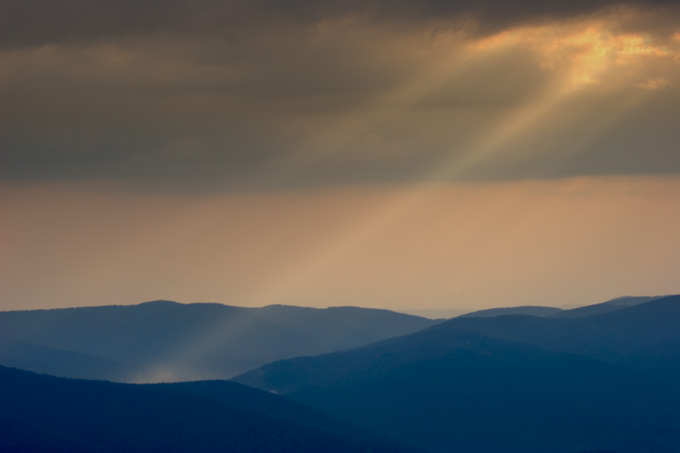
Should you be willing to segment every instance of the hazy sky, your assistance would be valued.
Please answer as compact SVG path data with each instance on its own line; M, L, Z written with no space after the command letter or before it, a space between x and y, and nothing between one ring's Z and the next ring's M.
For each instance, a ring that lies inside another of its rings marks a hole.
M162 298L184 302L211 301L248 306L278 303L314 306L351 305L391 308L478 308L494 306L587 304L618 296L680 293L680 6L677 1L393 1L155 0L1 0L0 18L2 113L0 125L0 309L11 309L133 303Z

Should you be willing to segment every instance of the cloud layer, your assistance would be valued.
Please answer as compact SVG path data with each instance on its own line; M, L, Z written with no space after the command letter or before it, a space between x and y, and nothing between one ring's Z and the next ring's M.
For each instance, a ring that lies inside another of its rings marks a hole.
M311 2L235 1L41 1L4 1L1 37L5 70L3 86L2 177L17 180L70 179L111 179L127 185L175 188L266 188L360 182L549 178L589 174L679 173L677 119L680 115L680 13L676 2L515 2L371 1Z

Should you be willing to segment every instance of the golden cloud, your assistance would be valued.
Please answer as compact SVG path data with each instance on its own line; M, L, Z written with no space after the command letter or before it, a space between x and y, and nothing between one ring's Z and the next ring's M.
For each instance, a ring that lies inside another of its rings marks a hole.
M610 83L615 80L628 86L648 86L651 80L655 80L654 89L661 89L669 85L658 82L662 80L669 80L673 74L666 74L669 70L678 73L678 67L663 68L662 63L680 57L680 47L676 44L678 40L673 37L665 42L659 42L648 34L619 32L615 18L521 27L505 31L483 39L470 42L468 46L471 52L485 53L503 48L509 48L521 46L529 48L539 56L541 67L546 68L562 75L562 89L573 90L584 85ZM644 67L645 71L640 71L640 67Z

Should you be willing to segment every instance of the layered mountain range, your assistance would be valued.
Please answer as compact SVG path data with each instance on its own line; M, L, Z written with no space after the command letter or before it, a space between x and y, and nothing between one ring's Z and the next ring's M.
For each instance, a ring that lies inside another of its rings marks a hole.
M1 451L303 451L561 452L680 452L680 295L620 299L565 311L548 307L516 307L482 311L446 320L431 320L385 311L345 307L322 310L280 306L249 309L212 304L185 305L162 301L138 305L0 313L0 364L65 376L162 382L193 375L225 375L245 370L231 382L198 380L186 383L137 385L47 376L10 368L0 368L0 421L3 429Z
M212 303L182 304L169 301L154 301L131 306L112 306L23 311L0 312L0 364L66 377L101 379L125 382L149 382L209 379L225 379L273 361L303 355L312 355L355 347L388 338L414 332L433 325L439 321L383 310L348 307L322 309L277 305L255 308L236 307Z
M278 393L332 414L433 451L573 452L596 449L624 452L658 451L665 452L680 451L680 395L677 385L680 380L680 296L670 296L632 305L620 305L619 309L596 315L579 317L543 317L520 315L485 317L458 317L416 333L383 341L352 350L277 362L239 376L235 381Z
M313 452L408 452L416 450L278 396L227 381L208 381L168 384L133 385L100 381L59 378L0 366L0 451L7 452L189 452Z

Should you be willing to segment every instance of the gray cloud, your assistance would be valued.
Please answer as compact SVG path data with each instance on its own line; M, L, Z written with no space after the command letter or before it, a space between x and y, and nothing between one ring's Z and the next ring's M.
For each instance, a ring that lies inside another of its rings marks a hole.
M533 0L522 0L510 2L498 0L422 0L344 0L334 1L300 0L284 2L272 0L151 0L142 2L133 0L2 0L3 25L0 32L0 40L6 46L25 46L55 43L78 43L96 40L156 34L164 36L219 36L237 40L240 33L263 33L313 24L325 20L348 16L359 17L370 22L390 21L403 24L426 21L444 22L464 18L479 20L479 31L490 32L530 21L571 17L618 5L628 5L648 7L678 7L675 0L579 0L556 2Z
M514 25L553 18L573 18L612 6L616 2L406 2L305 2L282 2L160 1L24 1L3 2L5 26L0 27L6 73L3 91L2 177L9 179L99 178L167 187L249 188L312 185L335 183L417 180L464 156L523 105L549 90L561 71L547 68L533 50L516 45L467 62L464 49L470 39ZM612 124L591 132L589 126L623 108L616 99L642 91L636 85L604 95L594 87L567 105L557 105L531 137L512 137L493 156L470 165L456 179L492 179L559 176L598 173L639 173L680 172L676 149L678 138L672 119L678 117L679 87L670 85L660 93L645 94L647 100ZM622 13L618 24L627 30L646 30L668 40L675 29L658 23L679 16L644 11L632 18ZM668 57L662 73L677 74L677 62ZM654 7L670 7L674 2L657 1Z

